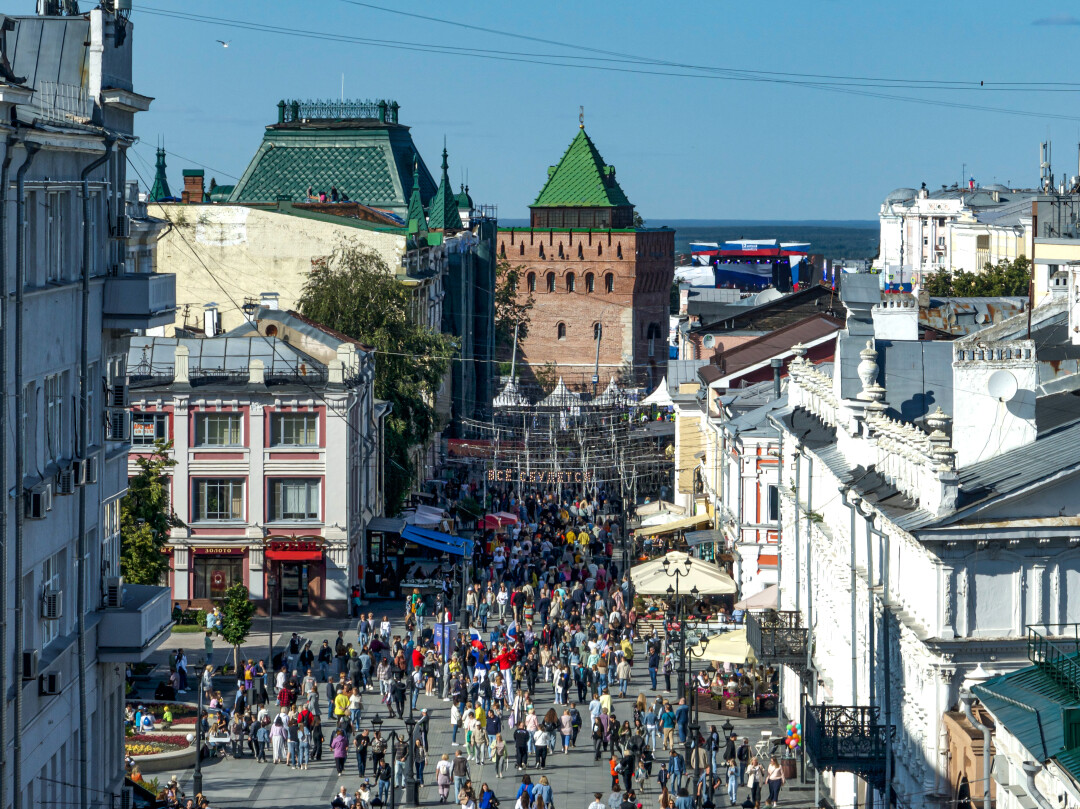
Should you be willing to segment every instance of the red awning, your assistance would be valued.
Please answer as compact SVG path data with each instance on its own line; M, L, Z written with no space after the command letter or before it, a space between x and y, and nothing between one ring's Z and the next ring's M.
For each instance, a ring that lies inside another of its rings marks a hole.
M324 553L320 550L293 550L268 548L265 553L267 559L275 561L321 561Z

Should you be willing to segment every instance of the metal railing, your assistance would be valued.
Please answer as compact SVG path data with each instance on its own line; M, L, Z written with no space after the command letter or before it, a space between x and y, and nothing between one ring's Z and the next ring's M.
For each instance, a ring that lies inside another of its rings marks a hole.
M807 663L808 628L801 625L801 614L796 611L781 611L772 609L747 613L745 619L748 642L759 659L768 662L795 665Z
M385 123L398 123L400 106L396 101L384 100L355 100L341 101L316 99L303 101L298 100L278 101L278 123L287 123L308 120L329 120L334 121L360 119L375 119Z
M40 120L61 123L74 123L85 124L90 122L92 117L93 101L84 87L56 82L41 81L34 91L34 109L36 117Z
M1028 629L1028 656L1030 661L1037 666L1042 667L1048 676L1071 694L1074 699L1080 700L1080 624L1065 624L1059 626L1060 637L1052 638L1032 627Z
M805 704L803 719L803 741L807 754L816 768L842 772L854 772L871 780L884 774L889 737L895 730L880 723L880 708L873 706L842 706Z

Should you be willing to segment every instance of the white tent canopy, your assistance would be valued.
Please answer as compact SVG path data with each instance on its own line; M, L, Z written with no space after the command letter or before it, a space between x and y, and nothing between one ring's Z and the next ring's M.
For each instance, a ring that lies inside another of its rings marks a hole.
M514 379L509 379L499 395L493 400L493 406L497 408L524 407L530 405L529 401L520 391Z
M756 609L776 608L778 603L778 585L774 584L765 588L761 591L738 602L734 606L735 609L751 610Z
M643 595L668 595L668 587L674 588L678 577L678 588L680 595L689 595L695 587L700 595L712 595L733 594L737 592L737 586L733 580L712 563L701 560L678 551L673 551L660 558L639 565L631 569L631 578L636 592ZM675 570L679 570L681 575L676 578ZM666 559L669 567L663 567Z
M605 390L590 403L597 406L614 406L622 403L624 399L624 395L616 383L615 377L612 376Z
M652 404L660 406L673 406L674 402L671 398L666 377L665 376L655 390L642 400L641 404Z
M542 400L539 404L544 407L568 407L581 404L581 396L570 391L565 384L562 377L560 377L556 386L552 393Z

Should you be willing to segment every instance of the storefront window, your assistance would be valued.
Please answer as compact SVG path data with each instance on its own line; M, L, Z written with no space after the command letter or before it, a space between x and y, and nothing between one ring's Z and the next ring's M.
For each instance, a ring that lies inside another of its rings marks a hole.
M242 556L196 556L193 561L194 581L194 599L224 599L226 590L234 584L243 582Z

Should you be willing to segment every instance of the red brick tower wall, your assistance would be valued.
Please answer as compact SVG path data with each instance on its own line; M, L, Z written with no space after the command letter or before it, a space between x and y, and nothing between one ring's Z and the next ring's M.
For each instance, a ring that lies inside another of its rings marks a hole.
M498 253L512 266L522 266L519 294L529 295L531 273L535 278L534 305L530 315L529 334L520 347L520 358L534 368L553 361L569 386L579 387L590 379L596 355L595 323L603 326L599 359L601 388L613 374L624 382L657 383L667 363L669 293L674 273L674 230L564 230L508 229L498 233ZM624 371L633 366L633 380L625 379ZM554 291L549 291L549 274L554 276ZM590 293L588 277L591 273L593 281ZM650 329L653 336L650 356Z

